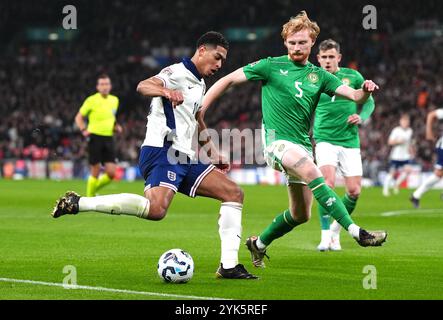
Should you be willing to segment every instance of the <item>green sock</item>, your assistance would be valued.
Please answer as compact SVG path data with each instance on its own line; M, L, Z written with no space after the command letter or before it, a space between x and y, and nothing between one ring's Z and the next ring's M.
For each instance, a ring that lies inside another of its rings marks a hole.
M327 213L331 216L343 227L347 230L350 225L354 223L348 213L342 201L332 189L328 186L327 186L323 177L319 177L308 184L314 195L319 204L325 209Z
M99 177L98 182L96 186L96 191L97 191L105 186L111 182L113 180L105 173Z
M98 180L98 179L91 175L90 175L87 181L87 185L86 194L87 197L93 197L95 196Z
M299 224L292 217L289 210L287 210L276 217L273 221L260 235L260 239L263 244L268 245L274 240L284 235L289 232L295 227Z
M327 211L326 209L319 205L318 207L318 211L320 220L321 228L323 230L329 230L330 228L330 216Z
M355 208L357 203L358 198L353 198L351 197L346 193L342 200L349 214L350 215L351 215Z

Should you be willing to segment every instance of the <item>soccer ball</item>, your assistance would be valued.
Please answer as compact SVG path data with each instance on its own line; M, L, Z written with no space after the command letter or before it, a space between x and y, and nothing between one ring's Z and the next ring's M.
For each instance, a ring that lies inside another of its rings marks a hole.
M194 263L192 258L190 254L181 249L171 249L164 253L163 253L158 262L158 274L163 280L167 282L178 283L186 283L192 278L194 269Z

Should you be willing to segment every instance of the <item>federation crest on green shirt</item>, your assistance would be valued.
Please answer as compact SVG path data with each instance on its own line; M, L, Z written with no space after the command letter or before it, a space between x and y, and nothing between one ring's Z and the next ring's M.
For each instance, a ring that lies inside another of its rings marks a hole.
M318 82L319 78L318 74L313 72L312 72L307 75L307 79L312 83L314 83Z

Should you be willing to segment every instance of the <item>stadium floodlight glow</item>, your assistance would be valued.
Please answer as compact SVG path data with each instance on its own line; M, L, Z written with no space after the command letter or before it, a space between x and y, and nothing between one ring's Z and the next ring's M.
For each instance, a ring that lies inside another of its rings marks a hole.
M252 32L248 34L247 37L248 40L253 41L257 39L257 34L253 32Z
M57 33L51 33L48 35L48 39L52 41L54 41L58 40L59 37Z

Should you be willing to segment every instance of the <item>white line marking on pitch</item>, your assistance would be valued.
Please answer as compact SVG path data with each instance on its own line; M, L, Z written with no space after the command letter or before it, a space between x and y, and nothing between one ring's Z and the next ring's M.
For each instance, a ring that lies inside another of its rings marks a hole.
M191 299L206 300L229 300L229 299L214 297L207 297L187 295L183 295L151 292L138 291L119 289L108 288L102 287L98 287L79 285L68 285L60 283L56 283L39 281L28 280L7 278L0 278L0 282L21 283L36 285L50 286L57 287L61 287L67 289L76 289L97 291L106 292L119 293L139 295L154 296L168 297L177 298Z
M386 217L393 216L409 214L418 213L418 214L425 213L443 213L443 209L410 209L408 210L402 210L385 212L381 213L381 215Z

